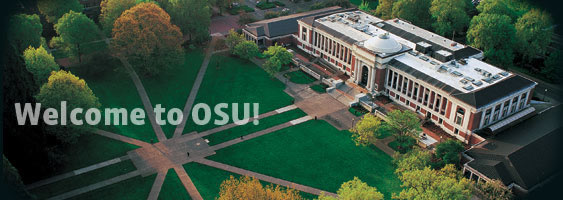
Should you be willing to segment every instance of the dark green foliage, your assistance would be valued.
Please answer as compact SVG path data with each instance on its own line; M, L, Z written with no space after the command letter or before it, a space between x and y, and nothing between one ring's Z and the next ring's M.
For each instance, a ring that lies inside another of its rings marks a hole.
M18 53L22 52L30 46L37 48L41 45L41 36L43 27L37 14L31 15L22 14L18 14L11 17L9 22L9 26L7 35L9 43L15 48Z
M460 154L464 149L463 145L460 141L451 139L447 139L446 141L439 143L436 147L436 149L435 153L437 158L441 159L441 165L443 166L447 164L453 164L457 166L459 165L460 161Z

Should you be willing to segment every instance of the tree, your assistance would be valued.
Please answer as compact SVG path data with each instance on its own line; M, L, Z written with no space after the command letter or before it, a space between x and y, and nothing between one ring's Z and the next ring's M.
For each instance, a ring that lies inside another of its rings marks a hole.
M404 154L396 153L393 157L393 163L396 167L395 173L399 176L403 173L407 171L418 170L424 169L426 167L431 165L432 156L431 152L422 150L418 148L414 148L414 149Z
M480 14L481 13L492 14L505 15L509 17L510 17L511 21L515 21L518 17L516 10L510 5L514 2L511 0L481 0L477 7L476 7Z
M225 180L221 183L219 195L218 200L238 200L242 199L251 200L260 200L264 199L277 200L299 200L303 199L296 190L290 188L284 189L278 185L279 186L274 187L271 185L264 187L262 185L258 179L248 177L248 176L241 177L240 179L236 179L231 175L229 179Z
M264 50L264 54L270 56L270 57L274 57L280 61L281 63L281 65L286 65L292 62L293 54L288 51L287 50L285 47L281 46L276 43L274 46L270 46L265 52Z
M368 2L364 0L359 6L358 8L363 11L367 12L371 11L370 10L369 2Z
M488 199L503 200L509 200L513 199L514 196L510 189L507 188L501 181L497 179L493 179L485 182L478 182L477 186L485 195Z
M232 52L234 51L234 47L245 40L243 35L238 33L232 29L231 29L225 40L226 47L227 46L231 51Z
M208 4L207 0L169 0L170 5L166 8L169 12L171 17L171 21L180 28L184 35L188 35L189 39L197 42L201 42L205 41L209 39L209 28L211 21L211 10Z
M464 30L468 25L470 20L468 14L467 16L464 0L433 0L430 8L430 12L432 16L435 21L432 25L435 31L442 36L446 36L446 34L452 33L452 41L454 38L456 32L460 32Z
M371 114L367 114L362 117L362 119L357 122L350 130L352 133L352 137L357 146L364 145L372 144L376 141L375 132L379 129L381 128L381 119Z
M136 5L136 0L104 0L100 3L101 11L101 12L99 17L101 26L104 32L107 36L111 36L112 31L115 21L124 11L129 9L135 5Z
M47 22L55 24L62 16L70 11L73 11L79 13L83 12L84 6L77 0L41 0L37 1L37 5L39 12L45 16Z
M451 139L447 139L446 141L440 143L436 146L436 150L435 152L437 157L441 159L441 164L442 166L448 164L459 165L460 161L460 153L464 150L464 146L463 145L460 141Z
M397 1L395 0L379 0L379 3L375 11L375 15L376 15L382 19L386 20L387 19L391 19L392 17L392 12L393 4Z
M258 46L252 41L243 41L235 46L233 53L243 59L248 60L249 60L257 55L259 52Z
M417 115L413 112L408 110L403 111L399 110L394 110L389 112L387 116L387 124L386 122L387 127L397 135L397 140L401 142L401 141L405 141L408 137L417 138L419 130L421 125L420 120Z
M170 23L170 16L156 4L152 3L140 3L125 12L116 20L112 34L113 38L110 47L115 54L127 58L137 72L146 75L155 75L169 66L180 65L183 61L182 34L177 26Z
M404 172L398 178L404 183L400 186L404 189L398 194L399 195L392 197L396 199L454 199L458 200L471 198L472 186L471 182L467 179L462 177L459 171L452 165L446 165L442 170L433 170L426 166L423 170L418 169Z
M545 75L548 79L554 80L558 80L561 77L562 73L562 66L560 50L556 50L556 51L551 52L547 57L544 62L544 66L542 69L541 73Z
M42 86L39 93L36 97L37 101L42 104L42 107L51 108L60 108L62 100L67 102L67 110L72 110L76 108L81 108L85 109L94 108L99 108L101 105L98 99L83 79L80 79L72 74L72 73L61 70L56 72L52 72L50 77L48 78L48 82ZM79 136L83 134L88 127L84 125L66 125L55 124L57 125L46 126L49 133L54 135L58 140L64 143L74 143L78 140ZM62 112L58 110L60 114Z
M278 73L281 69L281 63L279 59L275 57L270 57L263 65L264 70L268 73L270 77L274 77L276 73Z
M431 4L431 0L399 0L393 4L392 13L392 17L396 17L401 18L410 22L419 27L426 29L430 28L431 22L431 16L429 11Z
M50 75L52 71L57 71L59 68L58 64L55 62L54 57L50 54L41 46L38 48L34 48L30 46L29 48L25 50L23 56L27 70L33 74L36 85L39 87L45 83Z
M511 65L514 57L512 51L514 43L516 31L509 17L504 15L490 14L483 14L483 13L474 17L471 21L467 34L467 40L469 44L476 48L483 49L486 60L492 64L495 65L507 67Z
M89 42L93 41L99 38L99 30L96 24L89 18L86 15L72 11L70 11L61 17L55 25L54 27L62 42L62 44L68 44L69 46L73 46L79 59L79 62L81 62L81 49L80 45Z
M241 13L239 16L239 18L237 22L240 26L244 26L245 25L256 21L256 20L253 15L252 15L248 13Z
M358 178L354 176L354 179L343 183L337 192L338 199L342 200L384 200L384 195L377 190L377 188L369 186L368 184L362 181ZM318 200L336 200L337 198L331 196L327 196L322 192Z
M29 15L23 14L19 14L11 17L9 21L9 25L7 37L10 44L20 53L30 46L37 48L41 43L41 36L43 27L37 14Z
M519 48L515 49L524 56L524 59L529 61L533 58L537 56L544 56L546 52L552 37L553 31L550 15L546 12L538 9L532 9L525 14L516 21L515 25L516 33L516 37L518 41Z

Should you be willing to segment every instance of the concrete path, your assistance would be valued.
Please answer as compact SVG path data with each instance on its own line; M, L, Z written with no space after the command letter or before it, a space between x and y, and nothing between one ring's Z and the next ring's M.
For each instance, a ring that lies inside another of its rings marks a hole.
M80 169L74 170L70 172L59 175L46 179L36 182L26 186L25 188L26 190L30 190L36 188L49 184L68 178L74 176L89 172L103 167L118 163L122 161L129 160L129 156L125 155L127 156L124 156L99 163L86 167Z
M199 71L195 81L191 90L183 111L183 116L184 116L180 124L175 129L173 137L177 137L183 134L182 133L182 132L191 113L190 113L196 97L202 82L205 75L206 70L210 61L211 56L214 49L214 46L217 40L218 40L217 37L212 37L212 39L209 44L206 51L205 57Z
M276 178L262 174L246 170L232 166L217 162L205 159L200 159L195 161L195 162L227 171L238 174L242 175L256 178L260 180L279 185L305 192L316 195L323 193L330 196L337 197L336 194L321 190L307 186L287 181L282 179Z
M126 180L139 175L139 171L135 171L129 172L129 173L114 177L110 179L100 182L85 187L79 188L50 198L47 200L59 200L66 199L82 194L101 188L110 185Z
M148 197L147 199L150 200L157 200L161 190L163 184L167 174L167 171L163 171L165 172L159 172L154 182Z
M388 144L394 140L395 140L395 137L393 136L389 136L383 139L377 139L374 145L387 154L392 157L395 153L395 150L388 146Z
M133 81L136 87L143 104L148 117L150 122L157 137L159 141L163 141L167 139L161 127L156 121L156 115L154 111L153 107L148 96L144 87L139 77L132 67L130 63L124 58L123 57L119 57L119 59L122 63L128 73Z
M200 200L204 199L202 197L195 186L183 167L181 166L177 166L173 168L176 172L182 183L186 189L190 196L192 200Z
M128 137L121 135L98 129L94 129L93 133L100 135L117 140L134 145L141 147L151 146L150 145L150 144L139 140Z

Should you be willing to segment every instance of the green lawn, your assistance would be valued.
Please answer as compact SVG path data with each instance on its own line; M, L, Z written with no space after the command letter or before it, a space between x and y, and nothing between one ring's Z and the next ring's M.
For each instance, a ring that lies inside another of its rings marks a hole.
M317 80L313 77L307 74L301 70L296 70L298 71L295 71L284 74L284 77L288 78L291 82L299 84L309 84Z
M295 110L288 111L265 118L259 120L259 124L255 125L250 122L244 125L239 126L219 132L213 134L205 137L205 139L208 139L211 146L224 142L249 134L265 129L296 119L301 117L306 116L306 113L299 109L293 109Z
M322 94L322 93L326 93L326 89L328 88L328 85L322 83L318 83L320 84L317 84L310 86L311 89L316 92Z
M229 179L231 175L236 178L240 178L240 175L229 172L204 165L197 163L192 163L184 164L183 166L188 173L194 184L200 193L203 199L209 199L211 200L219 197L220 185L223 181ZM301 196L307 199L314 199L318 196L309 193L300 192ZM261 181L262 185L266 186L272 184L270 183Z
M129 161L124 161L98 169L82 174L64 179L60 181L36 188L29 192L39 197L37 198L43 199L51 197L83 187L99 182L133 171L136 169L132 162L128 160Z
M107 55L106 57L95 58L79 66L70 68L72 73L85 80L88 85L93 91L102 105L102 109L107 108L124 108L130 111L136 108L144 108L135 86L130 77L124 70L120 61ZM157 142L155 134L147 117L143 125L115 125L105 126L103 122L99 124L99 128L119 134L148 142L152 139ZM104 113L102 112L102 119L104 119Z
M138 176L95 190L76 196L70 199L80 200L84 200L115 199L131 199L129 200L138 199L147 199L150 192L152 186L156 177L156 174L146 177Z
M398 193L400 189L400 182L394 173L394 168L391 162L392 158L377 148L363 147L357 147L351 139L348 131L339 131L323 120L310 121L272 133L217 151L216 155L209 157L209 159L228 164L245 169L325 190L331 192L336 192L343 182L352 180L355 175L370 185L377 187L389 200L392 193Z
M150 100L154 107L159 104L168 111L173 108L177 108L183 110L198 73L204 58L204 52L200 49L195 50L186 50L185 61L183 65L171 67L167 70L154 77L140 77L146 90ZM168 124L161 126L165 134L168 138L172 137L176 126ZM166 120L166 113L162 113L162 117Z
M187 191L183 185L177 174L174 169L169 169L166 176L160 192L158 198L159 199L173 199L177 200L182 199L187 200L191 199Z
M277 79L271 79L264 70L251 62L237 58L228 56L225 54L215 54L211 59L194 104L201 103L205 103L212 108L219 103L229 103L229 109L222 109L230 116L232 116L232 103L239 103L239 118L243 117L243 107L242 103L259 103L259 113L262 114L291 104L293 98L284 92L285 85ZM206 125L196 125L193 121L191 115L188 120L185 128L184 133L195 131L201 132L215 127L213 120L222 118L212 113L211 122ZM200 116L203 116L203 111L200 109ZM251 107L250 115L253 116L253 111ZM233 118L229 117L231 123Z

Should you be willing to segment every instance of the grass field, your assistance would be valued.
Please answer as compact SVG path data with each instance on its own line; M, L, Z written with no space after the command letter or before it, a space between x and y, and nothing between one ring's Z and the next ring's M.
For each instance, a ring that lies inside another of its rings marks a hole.
M374 147L359 147L355 145L347 131L339 131L326 122L320 121L310 121L272 133L217 151L216 155L209 157L209 159L228 164L245 169L317 188L335 193L343 182L351 180L356 176L370 185L377 187L389 200L392 193L398 193L400 189L400 182L394 173L394 168L391 163L392 158L380 150Z
M166 109L166 112L173 108L177 108L183 110L198 73L204 58L204 53L200 48L195 50L187 50L185 57L184 65L174 66L154 77L140 77L146 90L150 100L154 107L158 104L162 104L161 106ZM165 134L168 138L172 137L176 126L168 124L161 126ZM166 119L166 113L162 114L164 119Z
M291 82L299 84L308 84L312 83L317 80L316 79L302 71L303 70L296 70L298 71L291 72L284 74L284 77L288 78Z
M201 103L205 103L212 108L219 103L228 103L230 108L222 110L232 117L232 103L239 103L239 118L243 117L243 107L242 103L259 103L259 113L262 114L291 104L292 98L283 91L285 85L278 80L270 78L264 70L251 62L222 54L215 54L211 59L194 104ZM199 132L213 128L217 126L212 123L205 125L195 125L191 116L188 119L185 129L183 133L188 133L192 131L197 131ZM212 114L211 120L222 119L216 115ZM203 116L203 112L200 112L200 116ZM253 115L251 110L250 114Z
M214 145L224 142L249 134L265 129L296 119L301 117L306 116L306 113L299 109L295 109L290 111L289 111L265 118L259 120L259 124L255 125L251 122L244 125L239 126L219 132L212 134L204 138L210 140L209 145L213 146Z
M147 199L150 192L152 186L156 177L156 174L149 176L145 177L139 176L141 175L120 182L95 190L76 196L70 199L77 200L88 200L111 199Z
M33 189L29 192L35 195L40 199L43 199L51 197L83 187L102 181L130 172L136 169L132 162L128 160L129 161L123 161L119 163L114 164L79 175L70 177L66 179Z
M162 200L168 199L183 200L187 200L191 199L187 191L183 185L177 174L174 169L169 169L166 176L160 192L158 198L159 199L164 199Z
M311 89L316 92L322 94L322 93L326 93L326 89L328 88L328 85L322 83L318 83L320 84L317 84L310 86Z

